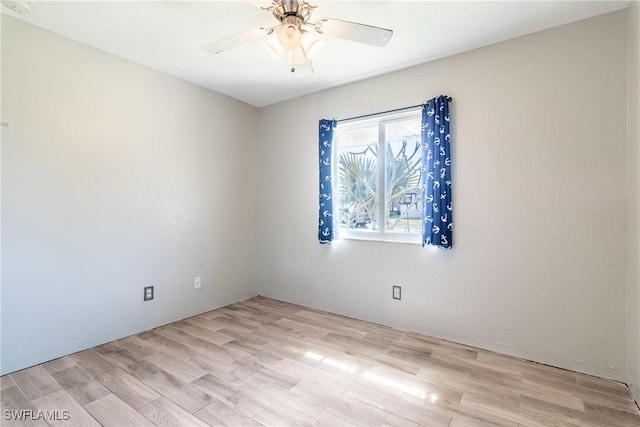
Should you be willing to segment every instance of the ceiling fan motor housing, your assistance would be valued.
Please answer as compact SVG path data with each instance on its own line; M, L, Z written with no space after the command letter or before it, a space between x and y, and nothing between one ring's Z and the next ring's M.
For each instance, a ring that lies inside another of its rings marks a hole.
M282 22L289 17L293 16L300 19L301 23L306 23L310 17L311 10L315 8L304 1L300 2L296 0L274 0L271 8L269 8L272 12L275 18Z
M284 12L288 14L293 12L297 14L299 6L297 0L282 0L281 2Z

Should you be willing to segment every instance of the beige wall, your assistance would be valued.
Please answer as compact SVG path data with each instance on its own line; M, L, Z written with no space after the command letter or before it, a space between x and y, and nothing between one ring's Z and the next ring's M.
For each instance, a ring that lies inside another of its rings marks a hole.
M624 11L583 21L262 109L260 117L259 223L259 278L261 294L350 316L425 333L592 374L619 379L625 379L625 273L626 15ZM454 161L455 249L448 251L424 249L416 245L346 241L323 246L317 243L317 125L319 118L342 118L420 103L442 93L452 96ZM403 286L401 302L391 299L392 284ZM295 117L281 132L282 118Z
M639 1L633 1L628 10L628 39L627 112L627 136L628 140L627 151L627 194L628 198L627 231L627 348L626 356L627 362L628 383L638 402L640 402L640 259L640 211L639 207L640 189L640 110L639 106L640 94L640 5Z
M2 121L9 122L9 130L2 133L2 374L253 296L257 294L255 259L255 176L258 109L2 15ZM155 285L155 301L143 302L143 286ZM193 277L202 276L202 289L193 290Z

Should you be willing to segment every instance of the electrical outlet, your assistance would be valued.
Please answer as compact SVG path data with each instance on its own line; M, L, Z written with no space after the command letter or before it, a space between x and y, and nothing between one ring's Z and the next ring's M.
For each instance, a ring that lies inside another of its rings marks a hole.
M144 301L146 301L153 300L154 296L154 288L153 286L149 286L144 288Z
M193 283L194 289L198 289L201 288L201 276L195 276L194 279Z
M392 293L393 299L400 300L401 300L401 286L393 285L393 291Z

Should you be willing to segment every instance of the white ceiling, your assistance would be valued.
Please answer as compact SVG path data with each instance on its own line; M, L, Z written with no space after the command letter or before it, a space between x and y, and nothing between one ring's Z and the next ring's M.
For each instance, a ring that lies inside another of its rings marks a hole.
M109 1L33 2L33 12L28 15L17 15L2 5L2 12L70 38L259 107L418 64L494 43L627 7L630 1L504 1L500 2L470 1L308 1L317 7L312 16L313 23L322 17L330 17L393 29L394 34L387 47L379 48L344 40L326 39L324 48L313 61L314 74L295 78L285 63L273 59L259 43L248 44L214 55L203 50L202 45L236 33L263 25L273 25L277 22L271 14L258 8L269 4L269 0L237 1Z

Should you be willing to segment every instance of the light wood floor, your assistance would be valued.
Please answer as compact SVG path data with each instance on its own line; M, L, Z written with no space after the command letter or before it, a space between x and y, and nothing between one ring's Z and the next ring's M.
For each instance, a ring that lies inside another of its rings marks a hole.
M348 425L365 426L640 426L640 413L625 385L416 334L329 314L261 297L258 297L1 377L2 425L48 425L43 419L10 420L19 409L26 418L53 417L50 425L171 426L233 425L238 426Z

